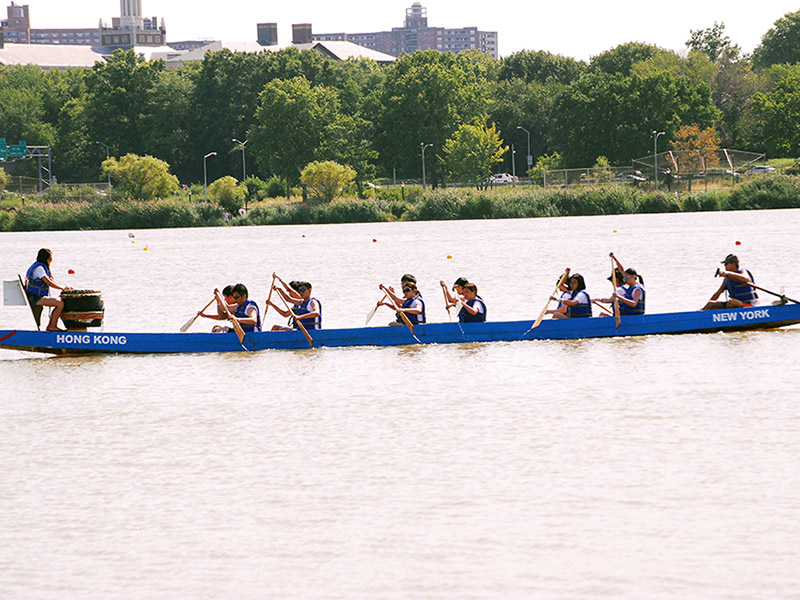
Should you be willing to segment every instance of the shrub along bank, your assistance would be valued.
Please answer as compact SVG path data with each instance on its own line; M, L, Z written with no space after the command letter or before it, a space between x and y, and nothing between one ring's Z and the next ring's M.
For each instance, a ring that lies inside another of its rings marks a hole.
M236 217L229 222L234 225L316 224L363 222L511 218L649 213L794 208L800 207L800 177L776 175L755 178L730 190L686 193L679 196L667 192L649 191L623 185L549 189L524 187L480 191L454 188L431 190L423 194L407 194L404 199L393 190L382 190L376 198L339 200L328 203L261 203L251 208L246 216ZM56 230L123 229L218 226L225 224L224 209L214 205L172 199L147 202L140 201L49 203L27 203L11 212L0 210L0 230L29 231Z

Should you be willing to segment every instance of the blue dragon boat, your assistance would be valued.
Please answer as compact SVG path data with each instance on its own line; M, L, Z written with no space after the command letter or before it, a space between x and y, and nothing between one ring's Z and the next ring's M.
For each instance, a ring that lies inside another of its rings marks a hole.
M446 344L480 342L555 340L737 331L780 328L800 323L800 304L785 304L745 308L623 316L618 328L612 317L599 317L575 319L545 320L533 329L533 320L477 323L434 323L415 326L413 333L406 327L374 327L310 330L313 348L365 346L390 346L424 344ZM310 349L309 342L301 331L258 332L247 333L241 343L235 333L117 333L78 331L49 332L43 331L0 330L0 348L58 355L75 355L101 353L192 353L257 351L269 349L288 350Z

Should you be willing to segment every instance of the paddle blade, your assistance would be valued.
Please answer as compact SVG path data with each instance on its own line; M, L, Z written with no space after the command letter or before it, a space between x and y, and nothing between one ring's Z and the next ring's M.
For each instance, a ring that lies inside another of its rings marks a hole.
M184 334L191 326L194 322L196 320L197 316L196 315L193 317L182 326L179 331Z
M376 313L378 308L379 308L379 305L376 305L368 314L366 318L365 325L365 326L369 324L370 320L373 318Z

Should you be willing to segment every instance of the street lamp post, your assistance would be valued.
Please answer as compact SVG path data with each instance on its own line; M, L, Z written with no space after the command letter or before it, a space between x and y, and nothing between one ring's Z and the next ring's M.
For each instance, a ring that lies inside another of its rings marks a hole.
M430 143L426 144L422 141L420 144L422 151L422 170L423 190L427 189L426 188L426 180L425 159L425 149L434 145Z
M249 140L242 142L235 138L233 138L232 141L237 144L238 144L242 152L242 168L243 172L242 183L246 178L246 167L245 150L245 146Z
M512 164L512 177L516 178L516 174L515 159L516 151L514 147L514 146L513 142L511 146ZM513 184L513 179L512 182Z
M214 151L204 155L204 161L203 159L204 167L204 186L205 202L208 203L208 194L207 189L208 191L207 174L207 158L211 156L216 156L218 153Z
M110 151L109 146L99 141L96 141L95 143L104 147L106 151L106 159L108 160L110 156ZM107 173L107 179L108 191L110 195L111 188L110 173L111 172Z
M658 184L658 178L657 155L657 143L658 137L665 134L665 132L658 132L655 130L653 130L652 133L654 137L654 179L656 189Z
M521 126L517 126L517 129L525 131L527 135L527 162L528 170L532 169L533 163L531 152L530 131L525 128Z

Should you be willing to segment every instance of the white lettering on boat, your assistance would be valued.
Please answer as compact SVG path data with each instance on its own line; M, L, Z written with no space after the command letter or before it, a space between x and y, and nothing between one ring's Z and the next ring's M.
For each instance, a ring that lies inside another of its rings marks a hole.
M770 317L769 313L769 309L755 309L753 310L749 310L725 313L715 314L713 316L713 322L723 322L746 321Z
M97 334L93 335L87 334L71 334L58 334L56 337L56 343L63 344L72 344L89 345L93 344L106 345L124 345L128 342L126 336L122 335L107 335Z

